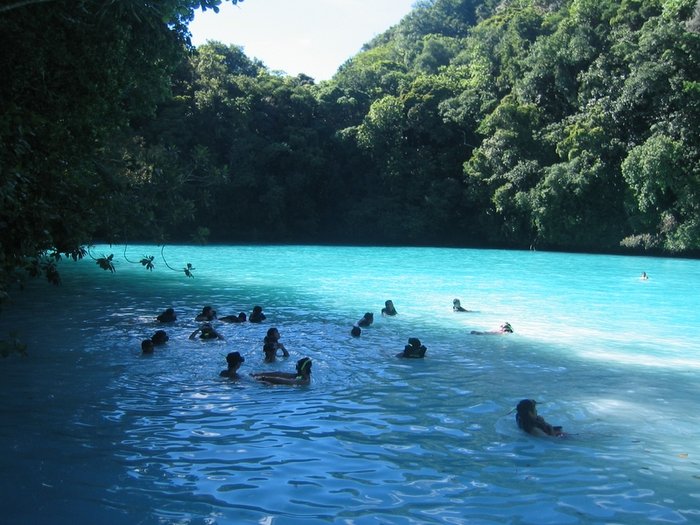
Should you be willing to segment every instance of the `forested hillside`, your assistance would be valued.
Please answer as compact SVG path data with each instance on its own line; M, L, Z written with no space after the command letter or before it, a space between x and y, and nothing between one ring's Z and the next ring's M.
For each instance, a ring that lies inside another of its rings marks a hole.
M275 74L234 46L212 43L196 48L189 47L186 26L196 7L215 7L221 1L114 2L107 0L21 2L0 12L3 78L0 82L0 223L3 232L0 259L6 278L18 266L52 277L54 260L61 256L81 257L90 242L284 242L531 247L542 249L698 254L700 239L700 10L697 0L421 0L404 20L366 45L363 51L343 65L332 80L318 83L306 76L288 77Z

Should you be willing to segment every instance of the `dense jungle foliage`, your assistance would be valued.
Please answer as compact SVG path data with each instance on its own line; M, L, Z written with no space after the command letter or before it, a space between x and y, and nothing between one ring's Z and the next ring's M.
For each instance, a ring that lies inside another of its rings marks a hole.
M61 257L82 258L91 242L269 242L489 246L613 252L618 251L695 255L700 247L700 3L690 0L423 0L398 24L370 42L327 82L273 72L235 47L213 42L193 49L186 28L196 8L216 8L221 0L26 0L0 6L1 79L0 86L0 166L1 290L17 277L17 269L58 281L54 262Z

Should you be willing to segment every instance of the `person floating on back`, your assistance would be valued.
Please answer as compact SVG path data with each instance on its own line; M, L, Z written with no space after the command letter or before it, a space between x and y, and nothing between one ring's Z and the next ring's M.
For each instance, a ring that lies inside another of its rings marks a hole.
M519 428L530 434L537 435L562 436L564 434L561 426L553 426L545 421L543 417L537 414L536 405L536 401L531 399L523 399L518 404L516 408L516 421Z
M310 358L306 357L299 360L296 365L296 373L274 372L265 372L253 373L250 375L259 381L271 384L292 385L306 385L310 384L312 362Z
M156 317L157 321L164 323L168 323L175 322L177 318L173 308L168 308Z
M487 331L476 331L472 330L470 334L477 335L498 335L514 333L512 327L509 322L505 322L497 330Z
M266 319L266 317L262 310L262 306L254 306L253 310L248 319L250 323L260 323Z
M356 324L356 326L361 327L366 327L370 326L373 322L373 313L369 312L366 312L363 316Z
M213 328L211 324L207 322L200 327L195 330L190 334L189 339L195 339L199 334L199 338L203 340L212 340L216 339L225 340L225 338Z
M395 308L392 300L388 300L386 301L385 302L385 306L381 311L382 316L394 316L398 313Z
M219 318L220 321L228 323L242 323L246 322L247 318L246 314L243 312L241 312L237 315L232 315L226 316Z
M397 357L404 358L423 358L427 350L425 346L421 344L421 341L417 338L409 338L408 341L409 344L405 346L404 351L397 354Z
M238 379L239 377L237 372L241 364L245 362L245 358L241 356L239 352L232 352L227 354L226 359L228 368L220 372L220 377L227 377L231 379Z
M461 303L459 299L455 298L453 301L453 311L456 312L468 312L470 311L461 306Z
M209 322L214 320L217 318L215 310L210 306L206 306L202 308L202 312L195 317L195 321L200 322L205 321Z

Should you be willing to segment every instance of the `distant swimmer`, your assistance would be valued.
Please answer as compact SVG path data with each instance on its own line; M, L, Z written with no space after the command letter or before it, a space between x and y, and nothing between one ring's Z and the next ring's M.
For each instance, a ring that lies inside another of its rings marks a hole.
M168 323L175 322L177 318L173 308L168 308L156 317L157 321L164 323Z
M640 277L641 280L648 280L649 278L646 272L642 272L641 276Z
M409 338L408 341L409 344L405 346L404 351L397 354L396 353L396 357L405 358L424 358L427 349L421 342L418 338Z
M470 334L477 335L495 335L508 334L513 333L512 327L509 322L505 322L497 330L487 331L476 331L472 330Z
M165 344L169 339L168 335L167 334L164 330L157 330L151 338L151 340L154 346L160 346Z
M370 326L373 322L374 318L373 317L373 313L369 312L366 312L363 316L356 324L356 326L361 327L366 327Z
M270 384L293 385L310 385L312 362L310 358L306 357L299 360L296 365L296 373L274 372L260 372L251 374L256 380Z
M392 300L389 300L385 301L385 306L381 311L381 315L384 316L394 316L398 313L395 308Z
M153 354L154 352L154 345L151 339L146 339L141 342L141 344L142 354L146 355Z
M273 327L268 330L263 342L264 343L263 350L266 362L271 362L275 361L279 351L281 351L283 357L289 357L289 353L283 344L279 342L281 337L277 328Z
M220 372L220 377L227 377L231 379L238 379L239 377L237 372L241 365L241 364L245 362L245 358L241 356L239 352L232 352L227 354L226 359L228 367Z
M352 337L360 337L362 332L361 328L358 326L353 326L350 333Z
M537 414L536 405L536 401L531 399L523 399L518 404L516 408L516 420L518 427L530 434L537 435L562 436L564 433L561 426L553 426L545 421L543 417Z
M195 321L200 322L205 321L209 322L215 320L217 316L216 315L216 311L210 306L206 306L202 308L202 312L195 317Z
M219 318L220 321L228 323L242 323L246 322L247 318L246 314L243 312L241 312L237 315L232 315L226 316Z
M199 334L199 338L203 340L215 340L213 339L225 340L225 338L213 328L211 324L207 322L200 327L195 330L190 334L189 339L195 339Z
M459 299L455 298L453 301L453 311L456 312L470 312L470 310L468 310L461 306L461 303Z
M266 319L266 317L263 311L261 306L255 305L253 310L248 319L249 322L254 323L260 323Z

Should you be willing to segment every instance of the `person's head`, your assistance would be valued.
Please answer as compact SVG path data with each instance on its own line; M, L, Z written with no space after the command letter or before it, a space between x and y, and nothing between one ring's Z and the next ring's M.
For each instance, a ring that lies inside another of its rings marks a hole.
M212 311L213 311L212 307L207 305L208 306L203 307L201 313L204 315L211 315Z
M276 341L280 339L280 335L278 330L276 327L272 327L267 330L267 337L268 339Z
M532 399L522 399L516 407L516 421L519 427L527 432L531 431L537 418L536 401Z
M218 335L215 330L209 322L203 324L200 328L201 334L200 338L205 339L214 338L218 336Z
M244 322L248 319L247 318L246 313L242 312L239 312L238 317L239 321Z
M457 308L461 306L461 303L459 299L455 298L453 301L453 307L457 307Z
M141 345L142 353L145 354L152 354L154 351L154 345L152 340L150 339L146 339L142 341Z
M257 305L255 307L254 305L253 311L252 309L253 314L258 314L262 313L262 307Z
M166 343L169 339L169 337L167 334L164 330L157 330L151 338L152 343L157 346L157 345L161 345Z
M226 358L227 364L229 369L237 370L246 359L238 352L232 352L227 354Z
M354 337L360 337L362 332L360 327L358 326L353 326L351 330L351 335Z
M389 300L385 301L385 307L388 309L393 309L394 307L393 302L392 300Z
M365 320L369 321L373 321L373 313L371 312L366 312L363 317Z
M268 342L263 345L264 359L265 362L272 362L276 360L276 353L277 353L275 345L272 342Z
M403 353L403 357L416 358L421 358L425 356L426 348L427 347L423 346L418 338L409 338L408 343L405 347Z
M307 375L311 373L312 362L310 358L306 357L299 360L296 365L296 370L298 374L302 376Z
M411 347L416 348L420 348L421 344L420 340L417 338L409 338L408 341L408 343Z
M507 322L506 322L500 326L500 330L505 333L513 333L513 330L511 325Z

